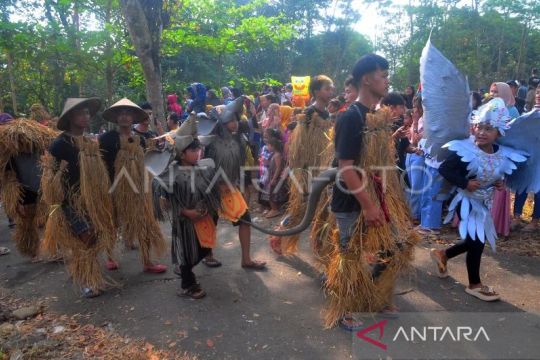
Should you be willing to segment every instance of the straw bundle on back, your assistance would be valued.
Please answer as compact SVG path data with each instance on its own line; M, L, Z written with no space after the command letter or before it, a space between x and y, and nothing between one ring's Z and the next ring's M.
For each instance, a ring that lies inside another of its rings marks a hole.
M23 118L19 118L0 126L0 144L2 144L2 151L0 155L0 169L3 169L11 157L15 156L22 153L33 154L43 154L48 148L51 143L58 134L57 132L34 121Z
M304 114L298 116L298 124L291 135L289 148L288 161L291 172L291 177L289 180L289 185L290 191L287 212L290 220L288 226L292 227L298 224L303 217L306 209L306 201L309 189L310 176L315 177L322 171L317 168L327 168L330 164L334 155L331 122L323 119L315 113L309 118ZM286 254L292 254L297 252L299 234L282 238L282 251Z
M140 144L140 138L136 135L131 143L127 137L120 136L120 147L115 162L115 181L111 190L115 212L116 225L121 229L123 238L128 240L138 239L141 256L145 264L150 261L152 251L158 256L163 254L166 249L166 244L158 223L154 215L152 200L152 192L147 188L150 183L146 178L147 174L144 165L144 152Z

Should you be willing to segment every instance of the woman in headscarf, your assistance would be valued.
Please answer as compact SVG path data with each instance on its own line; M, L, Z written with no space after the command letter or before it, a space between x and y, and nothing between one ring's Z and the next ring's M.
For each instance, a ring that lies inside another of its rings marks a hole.
M496 190L491 211L496 228L497 234L504 236L508 236L510 232L511 224L510 199L510 191L505 188L501 190ZM512 119L519 117L519 113L515 106L515 99L509 85L503 82L493 82L490 87L490 97L495 98L500 97L504 102Z
M280 111L280 129L282 134L286 132L287 128L287 126L290 122L293 112L293 108L289 106L281 106L279 107Z
M515 99L513 95L512 91L509 85L503 82L496 82L491 84L490 89L490 97L493 98L500 97L504 101L507 108L512 119L513 119L519 116L519 112L515 106Z

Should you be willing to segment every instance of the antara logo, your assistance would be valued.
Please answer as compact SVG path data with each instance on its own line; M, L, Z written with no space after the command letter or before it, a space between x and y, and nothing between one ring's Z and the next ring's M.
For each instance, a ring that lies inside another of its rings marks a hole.
M463 340L475 342L482 336L489 343L490 339L486 331L482 326L475 332L473 328L465 326L460 326L454 329L450 327L433 326L432 326L418 328L412 326L407 333L404 327L400 327L393 338L393 342L401 338L408 342L421 341L426 341L441 342L446 339L458 342Z
M401 325L391 341L395 342L400 339L408 342L431 341L436 342L451 341L455 342L466 341L476 342L478 339L482 338L489 342L491 340L483 326L477 330L467 326L460 326L453 328L448 326L444 327L440 326L430 326L418 328L416 327L411 327L407 330ZM383 320L364 329L357 332L357 337L383 350L387 350L387 344L380 341L384 335L385 327L389 320ZM378 329L378 339L368 337L367 334Z

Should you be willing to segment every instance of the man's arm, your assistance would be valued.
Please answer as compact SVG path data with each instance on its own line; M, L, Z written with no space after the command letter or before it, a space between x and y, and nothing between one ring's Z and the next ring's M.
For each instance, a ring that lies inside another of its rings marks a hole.
M378 227L385 223L385 218L381 208L372 202L367 192L363 189L365 180L361 179L360 175L354 168L354 160L338 160L338 167L341 173L341 176L347 187L348 191L352 192L362 208L363 215L368 225Z

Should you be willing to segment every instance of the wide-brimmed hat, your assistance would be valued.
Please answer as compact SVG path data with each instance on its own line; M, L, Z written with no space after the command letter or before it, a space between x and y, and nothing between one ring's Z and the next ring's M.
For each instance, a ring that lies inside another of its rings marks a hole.
M76 109L85 107L89 109L90 115L93 117L97 112L101 106L101 99L94 97L92 98L68 98L65 103L63 110L58 120L57 127L59 130L64 131L69 129L69 115L72 111Z
M226 105L222 105L214 107L209 113L211 118L215 119L222 123L222 124L226 124L234 120L240 120L240 117L243 111L243 107L244 97L240 96L233 101Z
M117 102L112 105L104 111L102 115L105 120L112 123L117 123L118 116L121 111L127 109L133 111L133 124L136 124L147 119L148 115L143 109L133 102L127 98L123 98Z

